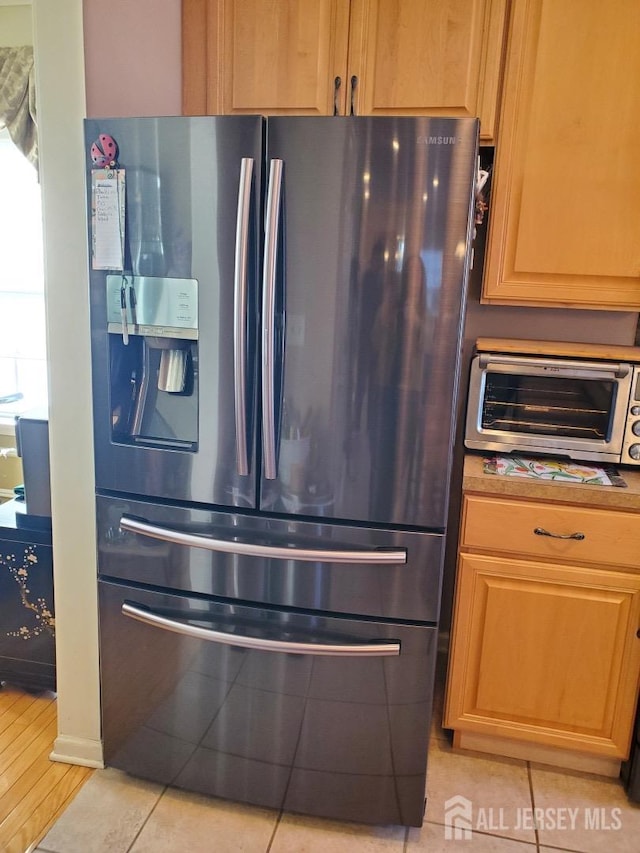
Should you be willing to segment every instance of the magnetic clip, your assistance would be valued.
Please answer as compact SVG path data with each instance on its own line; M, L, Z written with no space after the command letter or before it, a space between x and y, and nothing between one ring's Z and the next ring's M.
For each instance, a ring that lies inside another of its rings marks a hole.
M120 293L121 314L122 326L122 333L123 343L126 347L129 342L127 310L127 287L128 283L127 278L123 275Z
M99 168L117 168L118 147L116 141L109 134L100 134L97 140L93 142L90 148L90 154L93 164Z

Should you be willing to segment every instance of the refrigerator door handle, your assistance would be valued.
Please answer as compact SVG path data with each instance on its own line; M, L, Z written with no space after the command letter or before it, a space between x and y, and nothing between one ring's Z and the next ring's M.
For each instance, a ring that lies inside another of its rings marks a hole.
M283 161L278 159L271 159L270 165L265 224L265 239L263 263L262 350L262 421L263 443L263 467L265 479L277 479L276 456L275 413L275 316L277 252L281 197Z
M384 641L369 643L328 644L308 642L275 640L239 634L232 634L212 629L196 626L166 617L147 609L143 609L125 600L122 605L122 614L146 624L194 638L247 649L285 653L321 656L349 656L360 657L399 656L401 647L398 641Z
M120 521L120 530L129 532L175 544L201 548L212 551L273 559L318 562L397 565L407 563L407 554L405 549L354 549L302 548L256 544L199 535L171 529L150 523L144 520L123 515Z
M239 184L236 231L234 287L234 379L236 442L236 461L238 474L244 476L249 474L247 443L246 376L247 268L252 179L254 162L253 158L242 158Z

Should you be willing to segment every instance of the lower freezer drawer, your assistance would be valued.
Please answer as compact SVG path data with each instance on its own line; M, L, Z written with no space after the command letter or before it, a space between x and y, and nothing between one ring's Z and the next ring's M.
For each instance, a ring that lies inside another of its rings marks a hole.
M231 604L211 599L158 592L114 582L99 581L102 707L105 762L135 775L198 792L278 809L372 823L422 825L426 769L436 646L436 628Z

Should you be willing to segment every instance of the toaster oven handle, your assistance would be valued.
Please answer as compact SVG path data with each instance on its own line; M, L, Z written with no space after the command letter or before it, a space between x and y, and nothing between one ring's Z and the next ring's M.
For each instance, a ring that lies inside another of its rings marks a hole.
M483 353L478 356L478 365L485 370L489 370L494 366L498 368L509 366L531 369L548 367L551 362L555 368L576 371L585 371L593 375L601 373L621 379L627 376L630 372L631 368L629 364L613 362L591 362L579 360L568 360L551 357L544 358L511 356Z
M576 540L581 541L586 538L584 533L580 532L576 532L569 534L559 534L548 531L545 529L537 526L533 531L535 535L542 536L546 536L558 539L567 540Z

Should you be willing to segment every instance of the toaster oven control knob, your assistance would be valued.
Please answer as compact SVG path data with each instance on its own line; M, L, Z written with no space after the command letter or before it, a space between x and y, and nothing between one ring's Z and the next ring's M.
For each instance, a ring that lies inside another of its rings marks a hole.
M637 422L634 422L631 429L633 434L636 435L640 436L640 421L635 421Z
M630 410L631 415L636 416L640 415L640 406L636 405L633 405Z
M640 444L634 444L629 447L629 454L632 459L636 460L640 460Z

